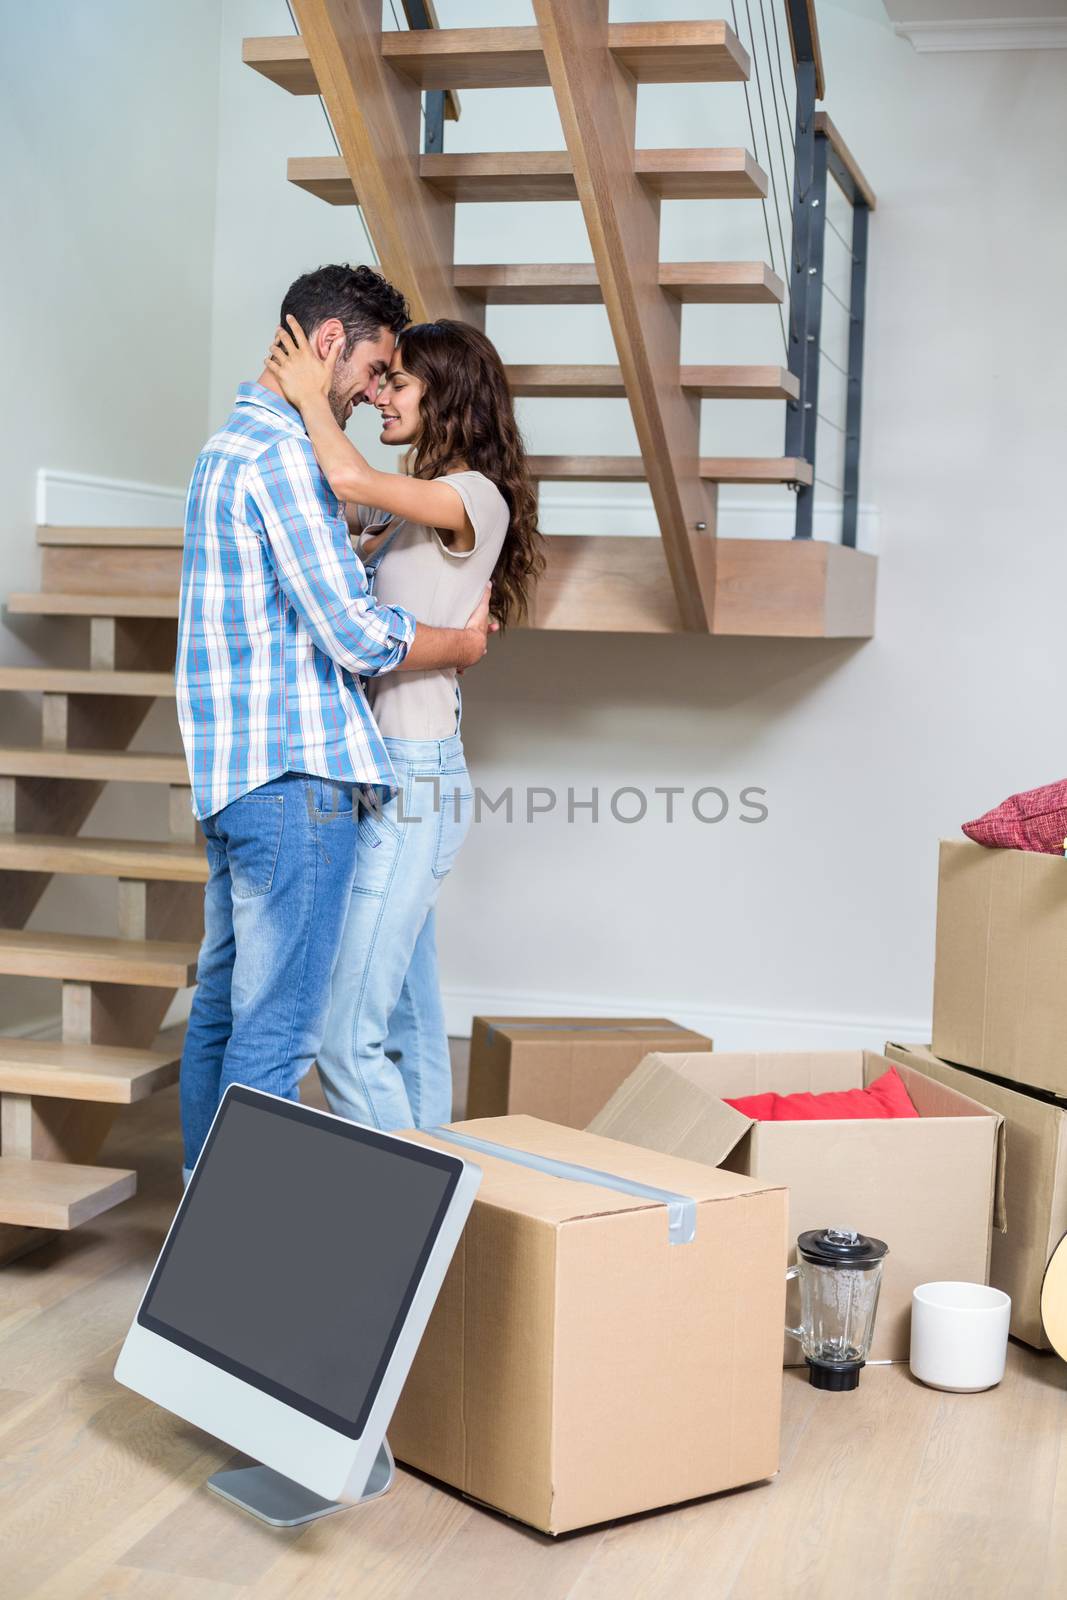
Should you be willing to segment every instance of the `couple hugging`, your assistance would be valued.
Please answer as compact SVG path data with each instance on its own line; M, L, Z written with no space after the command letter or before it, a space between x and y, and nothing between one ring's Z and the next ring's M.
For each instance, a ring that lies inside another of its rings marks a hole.
M198 456L188 494L176 661L177 709L191 778L192 806L206 841L205 929L181 1067L181 1103L186 1181L224 1091L233 1082L296 1099L300 1080L315 1059L331 1111L382 1130L434 1125L451 1119L450 1060L437 972L433 907L470 824L474 797L461 742L459 673L485 655L488 633L522 618L544 560L536 504L503 366L482 332L455 320L410 325L404 297L371 268L333 265L298 278L283 301L279 328L258 381L240 385L232 414ZM342 431L355 405L376 407L384 443L409 446L406 474L375 471Z

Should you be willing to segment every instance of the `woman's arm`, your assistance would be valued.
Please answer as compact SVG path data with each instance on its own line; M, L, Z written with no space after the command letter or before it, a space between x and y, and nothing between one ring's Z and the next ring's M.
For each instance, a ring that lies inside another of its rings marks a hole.
M464 504L458 493L445 482L410 478L397 473L377 471L356 448L335 420L329 401L330 384L343 341L338 339L323 362L313 352L299 323L289 315L290 333L279 327L266 363L277 379L288 401L299 409L320 466L335 495L343 502L369 504L390 514L429 526L461 533L468 526Z

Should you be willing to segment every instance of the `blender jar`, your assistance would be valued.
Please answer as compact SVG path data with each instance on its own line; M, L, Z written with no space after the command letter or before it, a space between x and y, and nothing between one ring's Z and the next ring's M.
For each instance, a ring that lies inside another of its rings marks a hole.
M829 1228L802 1233L798 1240L798 1262L787 1271L787 1279L799 1278L801 1310L800 1327L786 1329L787 1334L799 1341L808 1366L811 1384L821 1389L848 1390L856 1387L870 1348L887 1244L846 1228Z

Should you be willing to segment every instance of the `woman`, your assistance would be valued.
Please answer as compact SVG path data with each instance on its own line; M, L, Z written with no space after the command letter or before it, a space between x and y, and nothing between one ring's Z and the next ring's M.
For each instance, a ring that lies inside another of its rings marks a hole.
M289 401L300 410L318 461L334 492L347 506L356 548L379 599L404 606L425 623L462 626L491 578L493 615L501 628L525 616L531 589L544 564L533 489L503 367L492 343L476 328L451 320L411 326L403 332L375 403L382 419L381 442L409 447L406 475L374 470L336 423L327 400L340 339L322 363L291 316L289 332L280 328L267 362ZM400 785L389 802L361 813L357 873L333 979L329 1013L317 1062L329 1106L335 1113L385 1130L436 1125L451 1120L451 1065L438 979L434 911L436 899L470 825L474 797L460 737L460 692L454 669L390 674L367 682L367 693Z

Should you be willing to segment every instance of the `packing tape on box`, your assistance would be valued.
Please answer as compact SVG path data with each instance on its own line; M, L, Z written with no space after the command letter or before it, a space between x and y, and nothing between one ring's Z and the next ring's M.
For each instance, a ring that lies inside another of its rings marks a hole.
M551 1158L461 1133L444 1126L424 1130L434 1138L542 1172L558 1178L585 1183L664 1204L667 1209L669 1244L685 1244L694 1241L696 1226L696 1202L694 1198L627 1179L614 1174Z
M600 1033L629 1033L659 1037L666 1031L689 1032L684 1026L671 1022L661 1025L613 1023L548 1023L530 1019L511 1021L497 1018L499 1026L487 1022L487 1042L491 1043L495 1035L500 1032L511 1032L523 1030L538 1030L548 1032L577 1033L583 1032Z

